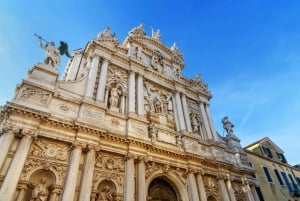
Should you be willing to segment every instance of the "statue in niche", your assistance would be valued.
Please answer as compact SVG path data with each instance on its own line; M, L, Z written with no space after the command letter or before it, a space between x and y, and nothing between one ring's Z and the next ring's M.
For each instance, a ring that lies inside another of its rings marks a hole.
M111 38L115 37L115 33L111 33L110 28L110 26L107 26L106 29L98 34L98 38Z
M151 65L153 69L160 73L162 72L163 68L163 57L159 51L155 51L152 57L151 61Z
M159 95L158 95L154 98L154 102L153 100L154 104L155 112L158 113L162 113L163 111L163 107L162 100L161 100Z
M117 200L114 198L116 197L115 193L111 192L110 188L109 186L105 186L99 191L97 201L113 201Z
M133 44L129 44L128 51L128 56L131 56L135 58L138 58L138 47L136 46L131 45Z
M146 35L146 32L144 30L144 25L142 22L140 25L132 29L128 34L130 36L142 36Z
M164 104L164 112L167 114L172 115L173 113L173 106L172 97L172 93L168 93L165 95Z
M153 27L152 29L152 38L159 40L161 40L161 36L162 37L159 29L156 31L154 31Z
M233 135L233 129L234 125L230 122L227 116L226 116L222 119L223 127L226 131L227 133L227 135Z
M174 78L180 80L181 78L181 71L179 67L175 66L174 69Z
M192 112L191 117L192 130L194 133L198 133L199 131L200 122L199 119L198 115L194 113L193 114Z
M41 178L39 182L34 188L32 192L32 193L30 201L45 201L48 199L49 193L49 189L48 191L49 186L48 186L45 178Z
M116 87L114 88L112 88L110 92L109 102L110 106L110 108L118 108L119 106L119 101L121 93L121 91Z
M158 130L156 128L154 123L151 123L149 129L149 134L152 142L155 142L157 140L158 136Z

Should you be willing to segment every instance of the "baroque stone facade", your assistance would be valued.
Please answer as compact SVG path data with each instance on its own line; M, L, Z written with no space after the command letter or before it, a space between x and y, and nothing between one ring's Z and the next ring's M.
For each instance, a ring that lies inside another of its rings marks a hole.
M200 73L190 80L181 73L184 67L183 55L175 43L171 48L161 42L160 30L152 31L152 36L148 36L142 24L129 31L128 36L122 45L108 27L87 44L85 48L73 52L61 80L58 80L58 70L50 64L37 63L29 70L27 77L17 86L14 98L2 108L0 120L1 124L0 183L0 199L7 201L72 201L134 201L159 200L182 201L256 201L255 192L251 191L254 185L253 170L247 163L245 152L240 148L239 139L232 134L224 138L215 131L209 109L210 92L206 83L201 80Z

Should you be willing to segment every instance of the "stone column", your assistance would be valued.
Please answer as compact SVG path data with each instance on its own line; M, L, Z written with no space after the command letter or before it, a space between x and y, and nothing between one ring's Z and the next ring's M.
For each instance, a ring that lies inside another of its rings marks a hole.
M19 144L16 152L4 179L2 186L1 185L0 196L1 200L10 201L13 199L14 193L16 189L18 181L20 176L31 145L32 141L32 137L28 135L24 135L21 140Z
M86 155L82 177L81 186L79 196L79 201L83 201L90 200L91 192L92 188L93 176L95 161L95 151L93 147L89 147L89 149Z
M12 131L10 130L8 130L8 131L4 133L1 137L0 145L1 149L0 156L0 171L5 161L5 159L7 155L12 142L14 138L14 135Z
M230 199L226 188L225 183L223 179L219 179L219 183L221 190L221 195L223 199L223 201L230 201Z
M181 101L182 101L183 109L184 116L187 130L188 132L192 132L192 129L190 119L189 111L187 103L186 96L185 94L182 94Z
M61 201L67 201L74 200L76 186L78 173L79 171L80 160L82 149L78 144L75 144L70 157L69 163L69 167L66 180Z
M125 168L125 176L124 193L124 201L132 201L134 200L135 188L134 175L135 169L134 164L134 160L133 156L129 155L126 157Z
M197 186L194 173L193 172L189 172L188 175L188 186L189 192L191 199L191 201L199 201L198 191L197 190Z
M138 173L137 178L138 176L137 181L137 189L138 193L137 197L137 201L146 201L146 197L145 180L145 163L144 158L140 158L138 165Z
M184 119L184 116L182 106L180 95L181 94L177 91L176 90L175 97L176 103L177 115L179 122L179 131L183 131L186 130Z
M98 85L97 92L96 100L98 100L102 102L104 102L105 93L105 89L107 77L107 74L109 62L107 59L104 59L102 63L101 70L100 74L99 79Z
M216 131L213 124L211 116L209 111L208 104L205 104L205 111L207 115L208 120L210 129L211 129L212 135L215 141L218 141L218 137L216 133Z
M144 102L143 85L143 75L141 74L139 74L137 78L137 114L140 115L144 115Z
M22 184L19 188L18 196L17 197L16 201L23 201L26 191L27 188L26 185Z
M98 69L99 61L99 56L95 55L94 56L92 59L92 62L88 76L87 84L86 88L85 95L87 98L93 98L94 90L96 79Z
M255 201L260 201L259 196L258 198L257 192L254 185L253 185L249 188L251 188L251 191Z
M125 114L125 98L124 93L121 97L120 108L120 113Z
M204 106L204 103L200 101L200 109L201 115L203 119L204 126L206 133L208 139L213 139L213 137L209 127L209 123L207 118Z
M55 189L53 189L50 197L50 201L57 201L58 197L59 192L60 194L61 189L56 187L53 188Z
M207 201L207 198L205 189L203 179L201 173L198 173L196 177L198 186L199 198L200 196L200 201Z
M232 185L229 177L228 180L226 182L227 188L229 195L231 201L236 201L236 199L233 188L232 189Z
M128 92L129 90L128 95L128 113L135 113L135 102L136 104L135 97L135 72L133 71L131 71L129 75L128 85L129 83Z
M254 197L251 190L249 185L247 181L246 180L246 184L244 185L246 192L247 197L249 201L255 201Z

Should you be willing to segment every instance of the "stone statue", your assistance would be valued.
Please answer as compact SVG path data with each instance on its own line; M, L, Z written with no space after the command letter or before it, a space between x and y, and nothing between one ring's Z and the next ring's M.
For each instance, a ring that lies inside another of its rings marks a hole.
M229 121L227 116L226 116L222 119L223 127L226 131L227 133L227 135L233 135L233 129L234 125Z
M152 38L159 40L161 40L161 34L159 29L155 32L153 28L152 29Z
M43 40L42 37L38 36L40 45L41 48L45 50L45 58L44 63L53 67L54 67L61 64L60 56L60 52L58 48L55 47L55 43L53 42L47 43L45 46L42 41Z
M110 187L108 186L104 186L100 191L98 195L97 201L113 201L115 200L113 194L110 190Z
M192 112L191 117L192 130L195 134L196 133L199 131L199 125L200 127L199 121L197 117L198 117L197 114L193 113Z
M117 87L113 88L112 88L110 92L110 96L109 100L110 108L115 108L119 107L119 98L121 97L119 97L121 93L118 89Z
M110 28L110 26L107 26L105 30L99 33L98 36L100 38L113 38L115 35L115 33L111 33Z
M46 179L45 178L41 178L40 181L35 187L32 192L31 198L30 201L46 201L48 198L49 194L48 187L46 181Z
M146 32L144 30L144 24L142 23L137 27L133 28L128 34L130 35L128 36L142 36L146 35Z

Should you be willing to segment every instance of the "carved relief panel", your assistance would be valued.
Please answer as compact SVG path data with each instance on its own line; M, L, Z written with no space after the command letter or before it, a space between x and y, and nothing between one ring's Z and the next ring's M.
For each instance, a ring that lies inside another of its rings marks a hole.
M218 183L217 178L212 176L204 176L203 181L204 179L204 184L207 197L211 197L216 199L214 200L221 201L221 190Z

